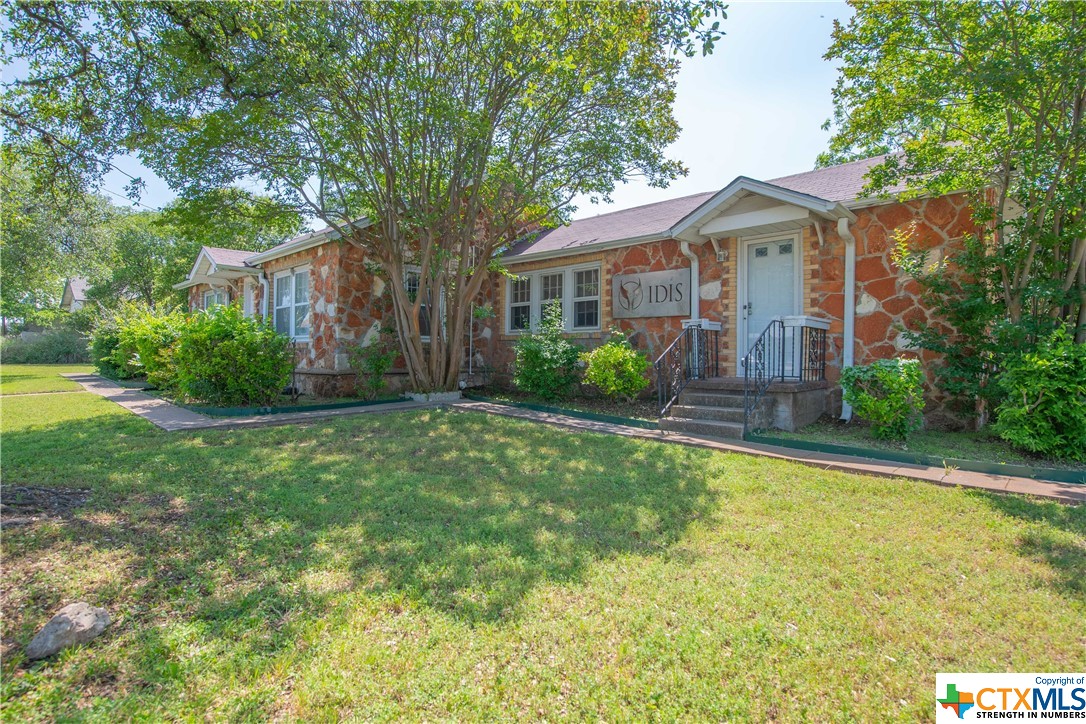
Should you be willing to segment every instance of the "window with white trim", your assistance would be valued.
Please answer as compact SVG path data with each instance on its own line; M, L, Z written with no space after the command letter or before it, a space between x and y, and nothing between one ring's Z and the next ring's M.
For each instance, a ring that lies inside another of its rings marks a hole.
M227 303L225 290L219 289L211 289L203 293L203 309L206 310L218 305L224 305Z
M593 329L600 327L600 268L574 270L573 323L573 329Z
M545 306L556 300L562 305L565 331L594 331L601 328L601 271L599 265L590 265L525 273L506 280L506 331L512 333L527 331L535 327L542 317Z
M510 331L525 331L531 328L532 320L532 276L524 276L509 280L509 325Z
M409 268L405 270L404 283L404 288L410 301L413 303L418 295L421 284L421 270L417 268ZM420 307L419 314L419 322L420 338L425 341L430 339L431 330L430 327L430 299L426 298Z
M308 339L310 321L309 288L309 267L280 273L274 277L274 322L276 331L297 340Z

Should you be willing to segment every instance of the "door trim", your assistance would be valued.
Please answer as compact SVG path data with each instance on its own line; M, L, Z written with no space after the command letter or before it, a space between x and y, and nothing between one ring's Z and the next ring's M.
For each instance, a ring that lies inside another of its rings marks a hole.
M794 300L793 314L803 314L803 300L802 296L803 284L802 274L805 251L803 244L803 229L792 232L780 232L745 236L738 238L737 289L737 303L735 312L736 324L736 348L737 352L735 364L736 376L742 376L741 361L746 354L747 326L743 312L747 293L747 269L748 247L753 244L771 241L784 241L791 240L797 253L793 254Z

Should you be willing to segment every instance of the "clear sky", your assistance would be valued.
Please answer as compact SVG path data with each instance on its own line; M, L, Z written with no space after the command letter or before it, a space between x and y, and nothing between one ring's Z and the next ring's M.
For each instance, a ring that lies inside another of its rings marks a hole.
M721 189L739 174L763 180L812 169L817 154L825 150L829 135L820 128L832 112L831 91L836 78L835 67L821 58L830 42L833 19L847 19L852 10L842 2L732 2L722 26L727 34L718 42L713 55L686 60L678 79L675 115L683 129L680 139L669 149L669 155L682 161L690 173L665 189L654 189L635 179L615 189L610 206L594 206L580 199L576 219L688 194ZM132 159L120 159L117 165L134 175L141 175L148 187L140 202L147 207L159 208L174 197L166 185ZM128 179L115 172L108 177L104 188L120 194Z

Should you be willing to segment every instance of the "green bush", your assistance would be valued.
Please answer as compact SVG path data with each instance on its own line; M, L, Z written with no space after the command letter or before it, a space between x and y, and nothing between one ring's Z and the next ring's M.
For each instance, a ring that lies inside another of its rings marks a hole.
M118 351L120 343L120 334L121 322L116 318L101 320L91 336L91 361L100 375L115 379L125 379L133 376L127 369L127 365L118 365L115 360L124 354Z
M889 360L879 360L869 365L848 367L841 371L841 380L845 401L850 404L857 415L871 423L872 436L884 440L902 440L921 426L923 403L922 372L919 361L914 359L893 359Z
M64 327L60 327L24 336L4 338L0 344L0 362L7 364L66 364L81 363L90 361L87 338L77 330Z
M595 386L606 396L613 399L619 398L632 399L651 382L645 373L652 367L646 355L633 349L625 335L620 330L612 329L610 338L607 343L581 356L586 365L585 381Z
M1006 362L997 382L1008 396L997 409L994 428L1001 437L1016 446L1035 453L1072 460L1086 460L1086 345L1077 344L1066 330L1060 329L1039 345L1035 352L1026 353Z
M289 382L294 364L293 353L289 340L255 319L245 317L237 305L224 305L195 313L181 326L172 354L177 394L185 400L223 406L271 405Z
M119 342L117 351L132 374L144 374L148 382L160 389L168 390L173 388L176 377L172 358L173 346L186 320L186 315L177 309L163 314L146 309L136 311L127 318L119 330Z
M578 379L578 364L581 348L567 341L563 334L562 303L555 301L546 305L538 332L529 333L520 338L515 346L514 384L520 389L546 400L554 400L565 396Z
M349 363L356 374L356 388L368 399L375 399L383 392L387 384L385 376L391 369L400 351L389 337L387 330L382 330L367 346L357 345L350 349L348 353Z

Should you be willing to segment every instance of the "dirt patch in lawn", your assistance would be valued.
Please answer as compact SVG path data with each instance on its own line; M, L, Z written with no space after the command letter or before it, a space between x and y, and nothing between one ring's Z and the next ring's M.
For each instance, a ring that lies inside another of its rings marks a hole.
M52 488L30 486L0 485L0 525L4 528L31 524L44 519L65 517L74 509L86 504L91 494L90 489Z

